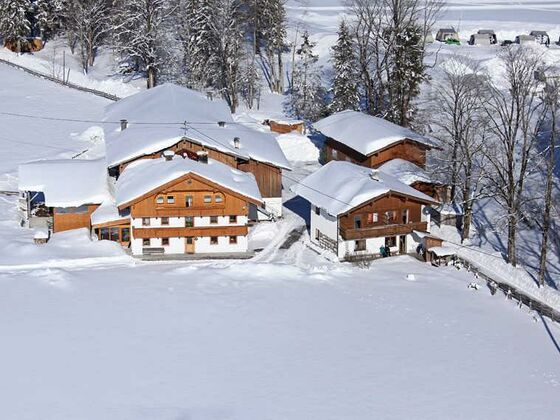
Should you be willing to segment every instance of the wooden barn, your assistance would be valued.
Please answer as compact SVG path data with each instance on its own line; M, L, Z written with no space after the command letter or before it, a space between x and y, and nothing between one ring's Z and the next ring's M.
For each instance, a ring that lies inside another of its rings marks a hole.
M327 137L325 147L326 162L334 160L347 161L371 168L378 168L385 163L394 159L400 159L411 162L421 168L425 168L427 152L436 146L427 138L407 129L380 118L354 111L341 111L321 120L314 124L315 128Z
M19 187L25 207L22 217L23 224L32 227L38 227L42 225L54 233L79 228L91 228L90 216L101 203L110 197L105 160L101 159L92 160L68 159L39 161L20 165L19 170ZM42 219L41 223L35 222L37 218Z
M105 115L106 120L121 121L120 129L110 128L105 132L107 158L110 174L117 178L129 164L138 160L160 158L167 149L181 155L195 157L197 152L205 152L210 159L214 159L241 171L253 173L266 206L257 210L259 219L282 216L282 171L291 169L274 135L255 130L234 121L226 103L221 100L210 100L198 92L170 84L164 84L121 100L107 107ZM141 122L150 122L155 124L141 124ZM177 123L165 124L173 121Z
M276 133L283 134L294 132L301 134L305 134L305 125L304 121L300 120L271 119L265 119L263 124L269 126L271 131Z
M348 162L332 161L291 188L293 192L301 196L311 203L310 225L310 241L317 246L331 250L340 260L352 260L371 259L390 255L415 253L419 243L413 231L430 231L430 213L426 208L437 203L434 199L401 182L396 178L381 171L371 169Z

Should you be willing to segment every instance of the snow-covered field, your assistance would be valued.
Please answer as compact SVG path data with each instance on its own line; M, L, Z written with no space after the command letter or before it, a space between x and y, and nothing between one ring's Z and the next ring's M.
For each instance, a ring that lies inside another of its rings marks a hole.
M57 234L46 246L32 245L32 231L18 227L15 196L0 196L0 419L169 420L408 419L560 419L560 328L499 296L491 296L486 287L474 291L466 286L478 280L464 270L431 267L406 256L382 260L365 267L334 263L306 247L307 233L288 250L279 249L289 232L303 226L309 214L308 203L287 191L291 184L317 168L318 147L311 140L290 133L279 140L294 169L284 181L286 214L282 222L259 224L251 233L252 249L262 249L252 261L147 263L134 260L113 243L89 241L84 231ZM0 64L3 86L0 92L0 190L15 190L18 163L36 159L72 156L85 150L88 157L103 153L96 124L13 117L1 112L100 120L107 100L51 84ZM443 24L460 25L462 37L479 26L523 32L539 23L555 37L559 34L560 1L450 1ZM303 19L318 41L324 63L334 39L343 0L288 1L291 23ZM281 97L265 95L260 112L265 116L280 112ZM500 234L486 231L476 237L479 244L494 250L500 247ZM495 49L463 46L453 50L492 59ZM103 80L101 69L91 76Z

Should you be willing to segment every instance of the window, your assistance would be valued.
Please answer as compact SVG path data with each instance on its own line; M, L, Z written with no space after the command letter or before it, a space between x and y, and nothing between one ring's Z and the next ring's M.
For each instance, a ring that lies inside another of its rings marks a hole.
M355 242L354 249L356 251L365 251L366 249L366 240L362 240L364 239L360 240L356 240Z
M142 225L145 226L150 226L150 218L142 218Z
M128 228L122 228L121 237L121 241L124 242L129 242L130 240L130 229Z
M222 203L223 201L223 196L221 194L217 194L216 196L215 194L215 202L218 203Z
M408 223L408 213L409 215L408 209L404 209L403 211L402 209L402 223L404 224Z
M169 238L162 238L162 246L169 246Z
M378 223L378 213L368 213L368 224Z
M163 204L164 202L164 197L162 196L158 196L156 199L156 203L159 204Z
M143 246L150 246L150 239L148 238L144 238L143 241Z
M385 217L386 223L393 223L395 219L395 212L393 211L389 211L385 212Z
M213 245L218 245L218 238L217 236L213 236L211 237L210 238L210 244Z
M237 236L229 236L229 243L232 244L237 244Z
M101 231L100 239L103 240L109 240L109 228L101 228L100 233Z
M185 218L185 227L193 227L194 225L194 218L192 216L188 216L186 217Z
M338 157L338 151L333 149L331 153L332 154L332 158L335 159L339 158Z
M207 204L212 202L212 196L210 195L205 195L203 199L203 201L206 205Z
M229 218L229 223L232 224L236 224L237 222L237 216L235 215L230 215Z
M320 207L315 206L315 213L316 215L320 215L321 211Z
M174 196L167 196L167 203L169 204L173 204L175 203L175 199Z
M120 238L120 229L117 227L113 227L115 228L110 228L110 240L112 241L119 242Z
M354 216L354 229L360 229L361 227L361 216Z
M210 216L210 224L217 224L218 222L218 217L216 216Z
M396 245L396 237L392 236L394 237L386 237L385 240L385 246L390 247L395 247Z
M170 225L169 224L169 218L167 217L162 217L161 220L161 225L164 226Z
M193 197L191 196L186 196L185 202L185 206L188 207L192 207L193 205Z

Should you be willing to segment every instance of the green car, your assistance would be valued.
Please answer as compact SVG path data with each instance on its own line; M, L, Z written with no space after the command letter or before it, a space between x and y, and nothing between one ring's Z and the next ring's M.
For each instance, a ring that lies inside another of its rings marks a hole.
M444 42L448 45L460 45L460 41L457 39L449 38Z

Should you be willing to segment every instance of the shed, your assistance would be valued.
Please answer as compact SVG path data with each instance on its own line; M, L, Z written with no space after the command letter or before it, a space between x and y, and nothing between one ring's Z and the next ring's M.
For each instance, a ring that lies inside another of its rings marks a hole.
M473 34L472 36L471 34L468 44L471 45L479 45L488 46L494 44L493 40L492 35L488 34Z
M489 35L491 38L491 44L497 44L497 37L494 30L490 29L482 29L478 31L477 34L482 35Z
M454 248L442 246L436 246L438 247L433 247L428 250L429 257L432 265L437 266L448 265L455 260L456 255L456 251Z
M433 255L429 252L432 248L437 247L441 247L444 240L428 232L414 230L413 233L416 242L420 244L417 249L417 253L423 257L426 262L431 262Z
M300 120L290 120L270 119L266 119L262 124L268 125L272 131L280 134L284 134L289 133L295 131L300 134L304 134L305 130L305 126L304 121Z
M535 37L531 35L517 35L515 39L515 43L521 45L535 43L536 41Z
M432 208L432 218L435 223L439 226L444 225L448 225L456 227L458 229L462 229L463 221L463 213L462 206L457 203L445 203L440 206L436 208Z
M540 44L548 46L549 44L550 46L550 38L546 31L538 30L534 30L530 32L530 36L534 37L536 42Z
M436 40L441 42L445 42L448 40L459 40L459 35L455 29L451 27L452 28L443 28L439 29L436 35Z

